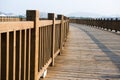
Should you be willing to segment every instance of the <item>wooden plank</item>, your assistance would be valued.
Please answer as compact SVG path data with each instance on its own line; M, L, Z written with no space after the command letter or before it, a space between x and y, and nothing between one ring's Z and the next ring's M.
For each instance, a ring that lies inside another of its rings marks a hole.
M7 52L6 56L7 54L6 59L7 59L6 66L7 64L6 69L6 80L9 80L9 32L7 32L7 48L6 46L7 50Z
M55 24L61 24L61 20L57 20L56 19Z
M39 64L38 69L39 67L38 71L40 71L41 67L41 28L39 28Z
M40 27L44 27L45 26L52 25L52 23L53 25L52 20L41 20L38 22L39 26Z
M6 80L9 80L9 65L10 67L9 62L9 32L7 32L7 47L6 47L7 49L6 60L7 58L6 62L6 66L7 64L6 69Z
M29 76L30 72L30 53L29 55L30 51L30 47L29 49L30 45L30 29L27 29L26 32L26 65L25 63L26 67L26 75L25 73L26 77L26 80L28 80L29 79L30 80L30 75Z
M113 80L119 80L120 78L119 73L120 75L119 68L119 63L120 57L118 56L120 53L120 36L106 31L100 30L99 29L83 25L73 24L72 24L70 28L70 30L67 41L64 47L63 52L61 55L56 58L55 65L54 67L49 67L48 69L48 73L45 79L43 80L108 80L106 79ZM111 38L111 36L113 37L115 38Z
M47 62L47 50L46 46L47 42L46 44L47 40L46 33L46 27L44 27L44 41L45 41L44 45L44 49L45 53L44 51L45 55L45 63L44 66Z
M28 50L29 48L28 53L28 80L30 80L30 58L31 54L30 56L31 43L31 29L29 29L29 46Z
M44 27L41 28L41 32L42 36L41 35L42 42L41 46L42 44L42 53L41 51L42 55L41 57L42 63L42 69L44 66Z
M14 31L14 36L13 49L13 80L17 80L15 79L16 71L16 31Z
M45 51L45 26L43 29L43 68L45 64L46 59L45 61L45 58L46 54L45 53L46 49Z
M59 49L55 52L54 57L55 59L60 52L60 49Z
M25 30L24 35L24 80L26 80L26 37L27 33L25 29L24 32Z
M22 56L21 58L22 50L22 30L20 30L20 40L19 44L20 42L19 47L19 80L21 80L21 62Z
M1 22L0 25L0 31L1 33L6 32L15 31L19 30L24 29L34 28L34 23L31 21L23 21L19 22Z

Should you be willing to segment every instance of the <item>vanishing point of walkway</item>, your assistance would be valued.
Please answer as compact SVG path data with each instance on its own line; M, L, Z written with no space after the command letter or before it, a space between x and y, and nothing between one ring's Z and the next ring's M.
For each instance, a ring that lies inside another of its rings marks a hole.
M56 58L54 67L49 67L48 69L48 73L45 79L43 80L120 80L120 34L118 34L102 30L95 28L77 24L70 24L70 31L62 54Z

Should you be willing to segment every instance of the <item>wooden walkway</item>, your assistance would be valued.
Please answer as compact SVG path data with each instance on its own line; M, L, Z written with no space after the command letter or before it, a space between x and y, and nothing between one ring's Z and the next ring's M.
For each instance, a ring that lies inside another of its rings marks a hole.
M48 73L45 79L42 80L120 80L120 34L116 34L111 32L106 31L90 27L76 24L70 24L70 31L62 54L56 58L54 67L49 67L48 69Z

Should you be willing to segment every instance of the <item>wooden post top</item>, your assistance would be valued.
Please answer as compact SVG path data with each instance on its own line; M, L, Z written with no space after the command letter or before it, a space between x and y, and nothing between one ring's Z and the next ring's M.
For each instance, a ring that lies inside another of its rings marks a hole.
M55 14L53 13L48 13L48 20L54 20L55 18Z
M64 16L62 15L57 15L57 19L59 20L63 20Z
M38 21L39 19L39 11L37 10L27 10L26 13L26 17L27 21Z

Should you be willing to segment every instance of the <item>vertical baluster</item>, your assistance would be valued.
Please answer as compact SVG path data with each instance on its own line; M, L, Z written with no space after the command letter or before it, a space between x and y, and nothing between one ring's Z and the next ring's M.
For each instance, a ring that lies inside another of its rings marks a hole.
M21 80L21 56L22 50L21 52L22 48L22 44L21 46L22 42L22 31L20 29L20 35L19 48L19 80Z
M6 61L6 80L9 80L9 65L10 67L9 62L9 32L7 32L7 44L6 42L7 46L6 48L7 48Z
M15 78L16 72L15 74L16 70L16 65L15 67L16 63L16 31L14 31L14 37L12 38L14 38L13 42L14 40L13 45L14 43L13 48L13 80L15 80Z
M26 80L26 29L24 32L24 80Z
M41 31L42 35L41 36L42 42L41 46L42 44L42 52L41 50L42 56L41 58L42 62L42 68L44 65L44 55L43 48L44 50L43 46L44 42L44 38L42 37L44 37L43 28L42 26Z
M40 71L41 67L41 28L39 28L39 60L38 71Z
M31 54L30 56L31 43L31 29L29 29L29 39L28 39L29 41L28 48L29 46L28 51L28 80L30 80L30 58Z

